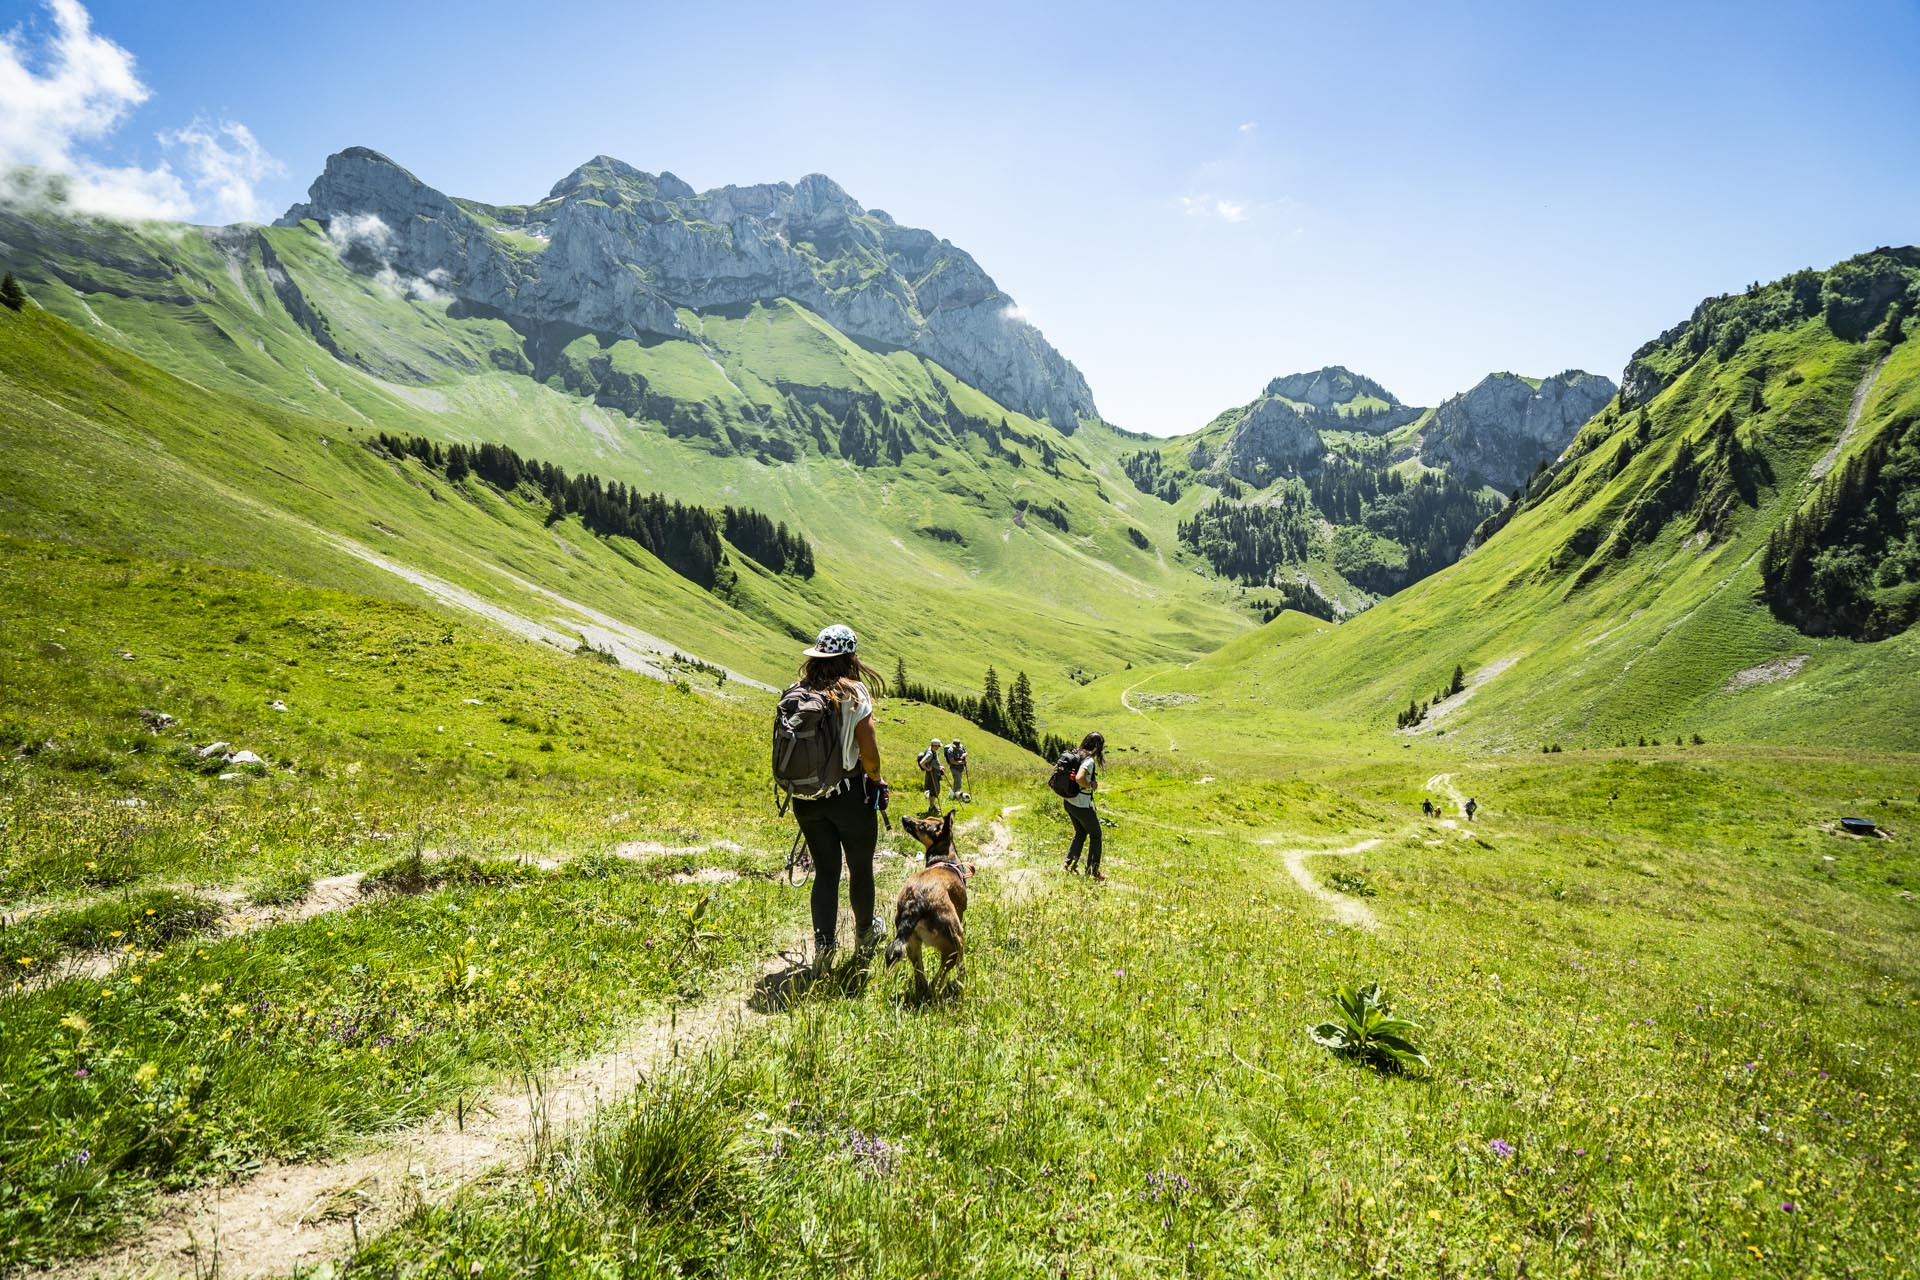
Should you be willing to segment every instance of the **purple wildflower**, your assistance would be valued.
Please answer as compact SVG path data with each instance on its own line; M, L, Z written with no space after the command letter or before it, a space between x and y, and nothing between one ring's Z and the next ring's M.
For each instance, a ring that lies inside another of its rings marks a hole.
M73 1073L74 1079L87 1079L90 1075L90 1070L83 1067L76 1069Z
M1186 1197L1192 1186L1184 1175L1176 1172L1160 1171L1148 1173L1145 1177L1145 1189L1138 1193L1140 1198L1157 1202L1163 1199L1177 1203Z
M1781 1205L1781 1211L1788 1213L1792 1213L1797 1212L1797 1207L1795 1203L1791 1201L1784 1201Z
M1514 1154L1515 1148L1503 1138L1495 1138L1489 1142L1489 1149L1497 1156L1502 1159L1510 1159Z
M885 1176L893 1171L897 1150L884 1139L876 1135L870 1136L856 1128L847 1131L848 1148L855 1161L868 1176Z

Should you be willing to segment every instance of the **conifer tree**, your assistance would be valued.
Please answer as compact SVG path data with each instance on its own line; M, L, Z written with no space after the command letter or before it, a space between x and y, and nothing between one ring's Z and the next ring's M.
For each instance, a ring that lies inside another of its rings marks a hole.
M0 304L16 312L23 308L27 299L24 290L11 272L6 272L0 279Z
M1002 711L1002 698L999 679L994 668L990 666L986 671L982 699L984 707L991 708L991 713L997 717Z
M894 684L895 692L900 696L906 696L906 690L908 686L908 674L903 655L896 658L896 666L894 676Z
M1022 671L1017 673L1008 696L1007 707L1007 720L1013 739L1022 745L1030 745L1035 742L1037 729L1030 682L1026 673Z

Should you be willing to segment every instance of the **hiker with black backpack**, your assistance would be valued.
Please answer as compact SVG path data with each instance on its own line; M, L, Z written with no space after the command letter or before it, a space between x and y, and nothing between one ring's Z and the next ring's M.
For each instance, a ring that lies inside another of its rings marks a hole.
M1102 834L1100 821L1093 805L1093 793L1098 790L1098 768L1104 764L1104 736L1095 730L1085 736L1078 748L1066 751L1058 758L1048 784L1063 800L1065 810L1075 830L1065 863L1067 873L1077 873L1082 851L1086 846L1088 875L1102 883L1107 879L1102 871Z
M951 775L951 785L949 799L962 802L971 802L971 797L965 787L965 775L968 763L968 752L959 739L954 739L945 747L945 759Z
M927 814L938 812L940 801L940 790L944 776L944 755L942 743L937 738L930 741L930 745L916 760L923 773L923 789L927 796Z
M773 741L773 772L783 811L789 801L815 867L810 906L817 960L836 946L839 886L844 859L858 946L871 947L882 939L875 913L874 861L880 813L886 809L887 794L872 716L874 690L885 693L881 676L857 656L857 637L851 628L837 623L822 630L813 646L805 650L798 680L783 693L776 711Z

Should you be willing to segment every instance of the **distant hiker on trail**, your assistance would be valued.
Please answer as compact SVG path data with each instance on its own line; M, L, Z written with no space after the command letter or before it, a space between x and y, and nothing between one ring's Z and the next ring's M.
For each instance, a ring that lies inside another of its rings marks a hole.
M931 814L938 811L940 800L940 790L944 776L944 755L942 743L937 738L930 741L929 746L916 760L923 773L923 788L927 796L927 812Z
M955 739L948 743L945 749L944 756L951 774L950 800L970 801L971 797L965 790L965 775L968 763L968 752L959 739Z
M1466 802L1463 811L1466 817L1470 821L1473 819L1478 807L1476 799L1470 797Z
M1430 798L1423 796L1422 805L1423 815L1429 817L1434 816L1435 808Z
M1065 862L1067 873L1077 873L1083 847L1087 845L1087 865L1089 876L1103 883L1107 879L1101 870L1102 854L1102 826L1093 806L1093 794L1098 788L1098 768L1104 764L1104 737L1099 731L1086 734L1078 748L1062 753L1049 779L1049 786L1062 797L1067 815L1074 826L1074 834Z
M814 866L810 905L817 959L836 947L840 872L844 858L857 943L864 947L876 944L874 858L878 834L877 802L885 788L873 717L873 691L885 692L881 676L857 656L857 637L851 628L837 623L822 630L813 646L805 650L798 681L782 695L776 714L774 737L774 776L791 805Z

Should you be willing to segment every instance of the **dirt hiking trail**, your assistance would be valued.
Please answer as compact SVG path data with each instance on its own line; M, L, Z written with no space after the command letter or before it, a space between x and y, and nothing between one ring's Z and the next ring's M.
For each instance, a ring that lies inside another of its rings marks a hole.
M1360 899L1328 889L1308 870L1306 863L1309 858L1353 855L1371 850L1383 843L1383 838L1372 838L1347 847L1335 849L1313 848L1292 848L1281 850L1284 866L1291 877L1307 895L1327 907L1341 924L1368 930L1378 929L1380 921L1370 908ZM1262 844L1270 844L1272 840L1262 840Z
M725 975L717 992L696 1005L667 1009L633 1026L605 1050L574 1065L536 1072L413 1127L364 1139L375 1146L316 1164L269 1162L246 1181L161 1197L153 1220L135 1234L99 1254L31 1274L46 1280L105 1280L110 1277L219 1276L226 1280L276 1276L345 1256L401 1220L416 1204L440 1202L494 1168L529 1167L606 1105L626 1098L654 1072L726 1040L758 1010L767 1010L766 993L777 986L794 991L793 973L804 964L808 933L797 929L758 966L744 966ZM987 838L964 856L983 866L998 867L1014 852L1005 819L1025 806L1013 804L991 818L974 818L960 828L970 833L987 823ZM317 883L313 895L289 911L304 918L360 902L358 876ZM729 844L676 847L630 841L616 855L636 859L731 849ZM1020 901L1039 890L1029 869L1010 868L1004 878L1009 901Z

